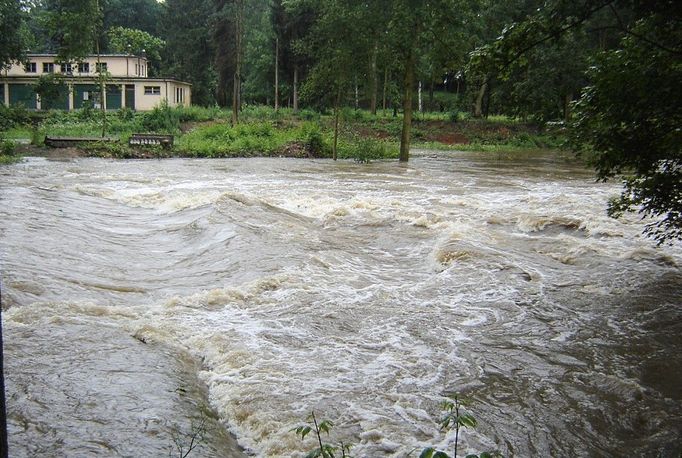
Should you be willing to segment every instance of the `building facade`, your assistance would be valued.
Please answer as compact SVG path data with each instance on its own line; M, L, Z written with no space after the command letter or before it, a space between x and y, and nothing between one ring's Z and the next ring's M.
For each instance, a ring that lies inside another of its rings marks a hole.
M20 105L33 110L59 109L72 110L86 107L101 108L102 102L107 110L114 110L126 107L140 111L150 110L159 105L164 101L171 107L191 105L191 84L170 78L149 78L147 59L139 56L112 54L88 57L80 62L68 63L58 62L55 54L29 54L25 62L14 64L0 73L0 99L6 106ZM49 100L43 100L35 93L35 86L40 77L49 74L62 75L60 79L64 84L59 86L59 94ZM105 74L106 97L102 100L99 76Z

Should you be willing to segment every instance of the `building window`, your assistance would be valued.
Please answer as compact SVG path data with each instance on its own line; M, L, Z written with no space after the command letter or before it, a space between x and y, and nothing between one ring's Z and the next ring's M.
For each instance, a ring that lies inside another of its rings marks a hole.
M42 64L43 73L54 73L54 63L49 62L46 62Z
M37 66L35 62L28 62L26 63L25 64L24 69L26 73L37 73Z
M81 73L88 73L90 72L90 68L89 63L85 62L82 62L78 64L78 72Z
M72 64L68 63L62 63L61 65L60 63L61 73L66 74L72 74L73 70L73 68Z
M147 95L161 95L160 86L145 86L144 89L144 94Z
M101 62L103 63L96 63L95 67L97 73L102 73L107 72L107 63L105 62Z

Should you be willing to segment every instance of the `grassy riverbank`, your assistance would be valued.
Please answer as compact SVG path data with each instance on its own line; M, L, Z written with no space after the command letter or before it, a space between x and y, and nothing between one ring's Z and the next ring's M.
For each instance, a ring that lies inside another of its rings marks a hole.
M165 106L146 113L138 113L125 109L107 113L105 120L98 110L81 110L69 113L57 111L44 113L32 113L19 109L0 109L0 130L4 139L19 139L37 146L42 144L46 135L53 136L96 137L102 135L104 129L106 136L119 138L119 144L103 144L87 148L83 154L110 157L155 157L166 155L189 157L246 157L251 156L332 157L334 131L332 114L305 110L294 113L286 108L276 111L268 107L247 107L242 111L239 125L232 126L230 111L213 108L196 107L172 109ZM441 150L461 150L495 152L510 152L558 148L563 140L560 129L543 127L506 118L492 118L485 120L468 119L446 113L419 113L413 121L412 144L414 148ZM371 115L368 111L345 109L341 114L338 144L338 158L364 161L397 158L402 119L390 112ZM135 132L148 132L172 134L177 137L172 152L153 149L128 148L128 138Z

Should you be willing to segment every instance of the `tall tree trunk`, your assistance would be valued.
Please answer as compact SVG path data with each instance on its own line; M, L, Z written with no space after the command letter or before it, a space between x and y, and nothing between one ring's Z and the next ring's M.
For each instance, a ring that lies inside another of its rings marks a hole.
M242 35L243 5L243 1L239 1L236 3L237 9L235 20L236 67L233 79L232 119L232 123L236 125L239 121L240 101L241 85Z
M571 103L573 98L573 94L569 92L564 97L564 121L567 125L570 121L571 115Z
M382 106L385 114L387 107L387 97L388 75L388 66L386 66L384 70L383 94Z
M483 114L486 120L487 118L488 120L490 106L491 98L491 91L492 93L491 87L491 83L489 83L484 100L484 107Z
M334 127L333 150L333 160L336 161L338 156L337 154L338 138L339 127L340 107L341 90L339 86L337 89L334 111Z
M275 81L274 108L277 112L279 108L279 37L276 37L275 63Z
M370 83L371 91L370 110L372 115L376 115L377 109L378 81L377 68L377 64L378 44L375 40L373 51L371 56L370 69Z
M401 134L400 153L399 158L400 162L407 162L409 157L412 117L413 107L412 108L415 78L415 51L412 46L409 51L405 64L403 106L403 122Z
M294 66L293 85L293 109L294 113L297 113L299 108L298 97L298 66L296 65Z
M421 114L423 111L423 106L422 87L422 81L419 81L418 84L418 110Z
M480 87L476 99L474 109L474 118L478 118L482 117L483 113L482 109L484 97L486 93L488 85L487 78Z
M357 73L354 78L354 82L355 90L354 88L355 96L355 110L358 110L359 108L359 91Z

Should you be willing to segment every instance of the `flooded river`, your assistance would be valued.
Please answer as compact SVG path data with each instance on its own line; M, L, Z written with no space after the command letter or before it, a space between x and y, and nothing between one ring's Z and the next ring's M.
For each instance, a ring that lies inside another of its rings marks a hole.
M660 248L640 235L643 225L636 216L616 221L605 216L606 201L619 191L617 183L595 184L592 173L564 159L535 156L514 160L467 153L421 153L407 165L389 161L365 165L317 160L263 159L131 161L88 159L54 161L38 158L0 169L0 254L11 457L58 456L181 456L194 434L200 445L188 456L300 457L315 444L310 435L303 442L291 432L312 412L335 423L328 441L352 442L355 457L401 457L428 444L452 451L455 434L438 431L442 402L453 392L464 393L479 426L464 432L459 451L499 450L506 456L677 456L682 448L682 246Z

